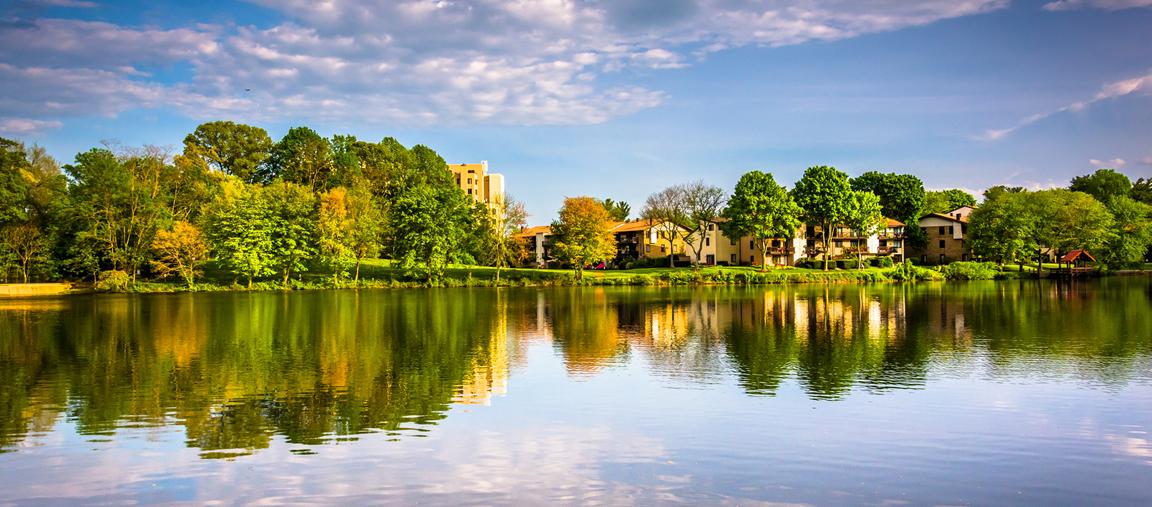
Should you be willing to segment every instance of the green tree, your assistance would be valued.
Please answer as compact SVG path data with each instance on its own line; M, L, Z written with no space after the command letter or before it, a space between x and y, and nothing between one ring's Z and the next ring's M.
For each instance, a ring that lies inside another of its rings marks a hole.
M1130 191L1130 197L1145 204L1152 205L1152 179L1139 178L1133 185Z
M615 201L609 198L602 201L603 205L608 212L610 216L614 221L621 222L627 221L631 210L630 204L623 201Z
M488 264L496 267L495 282L499 283L501 269L524 261L528 255L524 243L514 236L527 225L527 213L524 204L507 195L499 206L491 208L484 207L484 219L483 254Z
M96 260L97 264L128 272L134 283L139 269L150 258L150 245L157 230L166 226L171 217L170 212L165 206L165 177L168 171L164 153L153 148L119 158L107 149L95 149L77 155L75 164L64 166L73 183L69 190L73 223L75 252L84 264L91 266L91 259Z
M924 206L926 192L920 179L914 175L890 173L886 174L872 171L865 173L858 177L851 180L851 186L854 191L870 191L879 197L883 215L910 224L916 223Z
M220 193L214 201L207 206L204 214L205 228L214 257L223 268L237 277L245 277L248 288L252 287L253 280L275 273L273 230L275 225L260 194L258 186L248 184L237 178L233 177L223 180Z
M949 189L940 191L929 191L925 194L924 213L945 213L964 206L976 206L976 198L967 192L959 189Z
M309 263L317 253L317 202L316 195L306 186L279 180L265 187L260 192L264 210L268 211L272 226L272 240L275 263L275 269L280 273L283 285L287 285L293 274L307 272Z
M273 144L266 131L261 128L229 121L215 121L202 124L184 139L184 156L231 175L236 176L248 182L254 182L258 176L258 171L267 158Z
M0 138L0 224L21 222L27 219L27 212L26 207L29 188L28 184L22 174L28 170L30 165L25 155L24 145L11 139Z
M268 158L261 171L260 176L261 181L269 182L278 178L288 182L299 184L313 191L322 191L334 186L335 166L330 142L308 127L296 127L289 130L283 138L272 146Z
M720 228L726 236L737 240L745 236L750 236L756 241L761 252L767 252L767 246L772 239L778 238L791 239L801 225L800 216L802 211L785 188L777 184L772 174L759 171L751 171L743 175L738 182L733 193L721 215L725 220L720 223ZM763 255L761 270L767 269L768 255Z
M968 241L972 253L979 257L994 261L1001 265L1007 262L1021 263L1037 248L1036 237L1033 231L1037 226L1037 217L1029 208L1030 196L1024 192L996 191L989 189L985 194L985 201L974 210L970 218Z
M874 235L886 225L884 214L880 202L880 198L875 194L869 191L852 191L850 196L848 209L842 224L856 231L857 235L864 238ZM862 251L865 245L860 245L857 249L857 268L861 270L862 258Z
M555 251L558 258L572 266L578 280L582 279L584 266L591 263L608 259L614 256L616 252L615 240L610 231L611 219L606 209L592 197L567 197L560 211L558 220L552 223L551 229L555 239Z
M49 249L48 239L42 231L34 222L23 222L1 227L0 232L3 236L0 240L0 244L15 261L23 283L28 283L31 271L38 265L46 262Z
M389 218L393 239L393 252L404 268L423 275L427 283L431 284L442 278L444 270L461 249L472 227L472 202L458 187L419 183L400 191L393 201Z
M354 271L354 281L359 282L360 267L363 261L368 258L373 258L379 255L381 246L381 231L384 227L385 219L383 213L377 205L369 186L369 182L361 178L354 180L346 195L348 227L348 245L351 250L355 260Z
M1109 267L1116 268L1137 266L1152 246L1152 206L1135 200L1126 196L1114 196L1107 205L1115 221L1115 232L1107 242L1101 258Z
M823 269L828 270L829 237L833 227L841 223L847 218L851 194L851 190L847 175L830 166L816 166L808 168L792 190L793 199L802 210L802 220L818 227L822 245Z
M1113 197L1128 196L1132 190L1133 184L1127 176L1112 169L1099 169L1092 174L1079 176L1072 179L1069 190L1086 193L1092 196L1102 203L1108 203Z

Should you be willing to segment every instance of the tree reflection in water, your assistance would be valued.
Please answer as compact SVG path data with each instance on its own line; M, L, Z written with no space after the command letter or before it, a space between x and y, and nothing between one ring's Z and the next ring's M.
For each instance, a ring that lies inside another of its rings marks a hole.
M1063 284L1024 281L960 284L805 286L760 288L560 288L544 290L431 290L97 296L0 304L0 451L13 451L30 435L48 433L64 418L82 435L113 435L120 426L183 426L187 444L206 458L241 456L268 447L277 435L294 444L316 445L379 431L400 438L424 435L457 404L488 404L493 395L516 394L508 379L526 365L528 348L549 342L570 376L583 377L635 363L668 382L704 387L731 378L751 396L771 396L792 381L813 399L838 400L858 390L874 393L922 387L956 368L968 373L977 358L988 377L1069 376L1107 386L1122 386L1147 369L1152 350L1151 293L1139 281L1105 280L1097 283Z

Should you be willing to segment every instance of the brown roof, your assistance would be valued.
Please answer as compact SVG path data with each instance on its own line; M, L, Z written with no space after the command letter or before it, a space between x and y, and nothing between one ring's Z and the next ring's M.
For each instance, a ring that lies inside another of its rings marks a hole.
M533 227L528 227L522 230L514 236L524 238L528 237L532 237L539 233L542 233L546 235L551 235L551 230L550 226L531 226Z
M1072 263L1076 261L1079 257L1084 256L1091 260L1091 261L1095 262L1096 260L1090 253L1084 250L1077 249L1069 252L1059 259L1063 263Z
M907 225L900 221L894 219L886 218L887 222L887 227L890 228L900 227L904 227Z
M638 220L617 223L610 228L612 233L626 232L645 231L655 225L647 220L640 219Z

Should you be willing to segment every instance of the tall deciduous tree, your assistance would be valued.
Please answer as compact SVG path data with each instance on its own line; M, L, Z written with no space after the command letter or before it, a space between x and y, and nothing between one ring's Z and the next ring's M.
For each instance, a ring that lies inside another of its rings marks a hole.
M156 231L165 225L171 216L164 204L165 176L167 167L165 154L154 149L120 158L106 149L94 149L77 155L75 164L64 166L74 184L69 188L72 207L72 217L75 222L74 255L80 258L90 268L104 264L114 269L128 272L134 283L137 269L148 260L151 243ZM91 260L98 260L96 265L91 265Z
M336 187L320 195L319 202L317 230L318 248L317 257L321 264L331 271L334 284L339 285L341 279L352 266L357 262L351 244L351 222L349 215L347 196L347 189L343 187Z
M584 266L591 263L608 259L615 255L615 241L609 229L611 218L603 206L592 197L570 197L565 199L564 204L560 211L558 220L552 223L552 232L556 238L555 247L556 255L563 261L572 265L578 279L582 279Z
M0 244L15 260L23 283L28 283L30 274L35 266L45 262L49 246L47 237L34 222L23 222L0 228L0 232L3 236L0 240Z
M722 213L724 221L720 223L720 228L726 236L737 240L745 236L750 236L756 241L761 252L765 253L762 260L762 270L767 268L768 259L767 250L770 241L777 238L791 239L801 224L800 217L802 211L795 203L785 188L777 184L772 174L759 171L751 171L742 176Z
M843 222L847 216L852 189L849 184L847 175L830 166L816 166L807 169L792 191L793 198L803 211L801 216L805 222L818 226L823 249L822 256L824 261L823 269L827 271L830 235L833 227Z
M272 141L265 130L261 128L229 121L215 121L202 124L184 139L184 156L201 161L208 166L238 177L247 182L254 182L258 176L258 171L267 158L273 145Z
M851 180L850 184L854 191L870 191L879 197L883 215L910 224L916 223L924 206L925 197L926 193L921 180L916 176L909 174L867 172Z
M275 266L281 276L283 284L287 285L293 274L299 274L308 270L309 263L317 253L316 228L317 199L315 194L306 186L283 181L268 185L261 190L261 198L272 222L272 237Z
M495 281L499 283L501 269L522 262L527 256L527 252L523 243L516 238L515 234L521 230L527 223L527 212L522 202L517 201L509 195L498 206L492 208L484 207L484 217L483 254L487 259L489 264L497 267Z
M195 226L187 222L178 221L173 224L172 229L158 231L151 245L157 257L151 261L153 268L161 276L167 276L173 274L180 276L190 289L194 288L195 277L200 273L200 266L207 258L208 246L201 231Z
M1120 268L1134 266L1140 263L1152 246L1152 206L1125 196L1116 196L1109 201L1108 207L1115 221L1115 229L1114 233L1107 243L1101 259L1112 268Z
M642 218L647 219L656 230L659 238L669 243L669 267L674 267L676 253L675 246L677 240L683 240L687 235L689 230L687 226L691 221L687 206L687 198L683 186L677 185L665 189L649 196L642 211Z
M288 182L299 184L313 191L323 191L333 186L334 164L330 142L308 127L296 127L289 130L287 134L271 148L268 159L262 168L260 176L261 181L268 182L278 178Z
M363 261L368 258L373 258L379 255L381 246L381 232L384 226L385 218L381 210L377 205L369 186L369 182L363 179L356 179L348 190L346 197L348 225L348 245L355 259L354 272L354 281L359 282L360 267Z
M724 191L719 187L708 185L700 181L681 186L684 200L684 207L688 222L684 225L687 230L686 243L694 252L693 265L698 270L709 227L714 225L724 207L726 199Z
M1072 179L1069 190L1086 193L1092 196L1102 203L1108 203L1113 197L1128 196L1133 186L1131 181L1127 176L1112 169L1100 169L1089 175L1078 176Z
M964 190L956 189L949 189L940 191L928 191L925 196L924 213L945 213L964 206L975 206L976 200L974 196Z
M886 225L883 210L878 196L869 191L853 191L850 196L849 205L843 224L856 231L857 235L863 238L867 238L875 234ZM858 245L857 252L857 269L861 269L863 245Z
M221 192L214 201L207 206L204 214L205 228L215 258L223 268L237 277L244 277L250 289L254 279L275 274L275 266L273 234L274 224L256 185L250 185L237 178L230 178L222 182Z
M981 206L975 209L970 218L968 241L972 252L976 255L1000 263L1022 263L1037 247L1034 231L1037 218L1029 208L1029 195L1023 192L993 191L989 190L985 195L985 199Z

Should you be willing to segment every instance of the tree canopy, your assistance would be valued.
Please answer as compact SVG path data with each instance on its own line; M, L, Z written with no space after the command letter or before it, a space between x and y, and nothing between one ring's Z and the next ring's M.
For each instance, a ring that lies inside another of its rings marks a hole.
M790 239L801 225L799 217L802 211L784 187L777 184L772 174L759 171L751 171L743 175L738 182L722 213L721 229L729 238L753 237L762 253L762 269L766 268L768 263L767 246L769 241L777 238Z
M807 169L801 179L797 182L792 191L792 197L802 211L801 216L805 222L817 226L822 245L823 269L828 269L830 235L833 227L844 222L848 215L852 191L846 174L832 167L826 166L815 166Z

